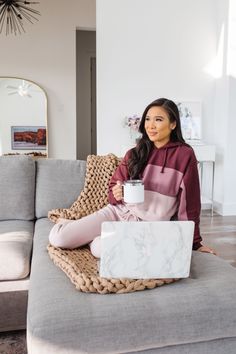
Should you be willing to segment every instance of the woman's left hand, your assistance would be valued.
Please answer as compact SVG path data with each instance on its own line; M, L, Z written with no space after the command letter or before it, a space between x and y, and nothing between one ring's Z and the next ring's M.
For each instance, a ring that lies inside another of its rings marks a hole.
M197 249L197 251L205 253L210 253L216 255L217 255L216 251L212 249L209 247L202 245L201 247Z

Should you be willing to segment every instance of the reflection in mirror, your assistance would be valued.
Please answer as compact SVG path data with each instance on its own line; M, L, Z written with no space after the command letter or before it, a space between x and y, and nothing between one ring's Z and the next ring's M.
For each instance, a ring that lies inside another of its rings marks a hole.
M35 83L24 79L5 77L0 77L0 155L13 154L29 154L34 156L47 157L48 153L47 132L47 98L44 90Z

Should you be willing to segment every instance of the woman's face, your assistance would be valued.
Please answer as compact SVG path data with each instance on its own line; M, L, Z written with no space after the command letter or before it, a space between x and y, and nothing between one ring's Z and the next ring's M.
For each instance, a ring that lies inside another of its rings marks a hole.
M176 122L171 123L169 119L169 116L167 112L166 112L164 108L156 106L152 106L148 111L145 119L145 123L144 127L147 134L149 138L154 144L157 148L159 148L169 142L170 138L171 132L175 127L176 126Z

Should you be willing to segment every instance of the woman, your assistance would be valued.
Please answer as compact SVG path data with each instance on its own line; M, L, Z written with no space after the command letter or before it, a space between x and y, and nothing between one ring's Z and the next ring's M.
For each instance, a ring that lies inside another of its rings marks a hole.
M184 140L182 136L179 113L177 106L174 102L165 98L160 98L149 104L144 111L139 129L142 136L136 147L128 151L112 177L109 186L109 204L102 209L77 221L61 220L52 228L49 238L51 244L57 247L68 248L75 248L89 243L92 254L96 257L100 257L100 235L102 222L123 220L138 221L152 221L177 219L182 220L192 220L195 224L193 246L193 250L215 254L214 250L206 246L202 245L199 227L200 217L200 193L197 161L193 150ZM122 182L129 179L142 179L145 189L145 202L138 204L128 204L123 202Z

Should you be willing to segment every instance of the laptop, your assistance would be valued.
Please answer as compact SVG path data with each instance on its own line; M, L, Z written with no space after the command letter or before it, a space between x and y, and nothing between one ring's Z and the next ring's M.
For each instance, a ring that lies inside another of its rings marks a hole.
M137 221L112 221L102 223L101 242L101 254L99 270L99 276L106 278L120 278L143 279L168 278L185 278L189 276L192 251L192 247L194 230L194 221L153 221L155 222Z

